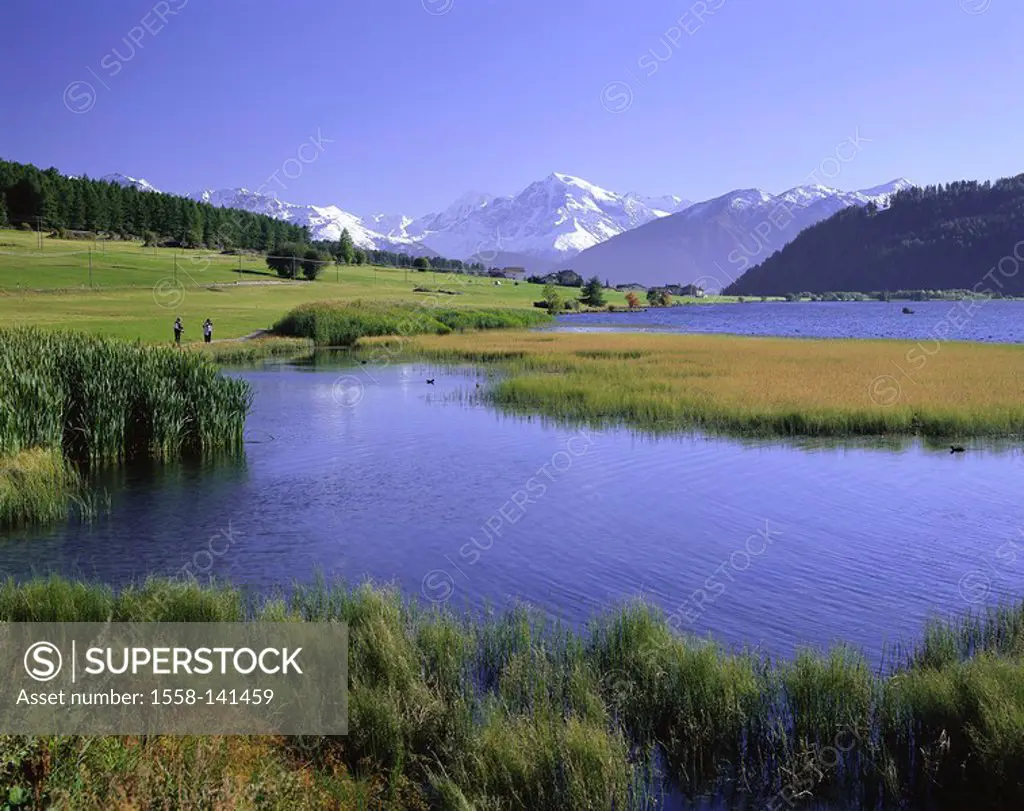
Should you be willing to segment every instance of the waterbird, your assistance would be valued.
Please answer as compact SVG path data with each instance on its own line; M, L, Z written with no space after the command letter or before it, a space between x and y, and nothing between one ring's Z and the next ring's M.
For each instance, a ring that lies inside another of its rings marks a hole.
M905 314L914 314L914 310L908 307L903 307L902 309L902 313Z
M430 385L434 385L435 383L435 379L428 379L427 378L426 383Z
M966 452L964 446L953 445L950 448L950 454L962 453Z

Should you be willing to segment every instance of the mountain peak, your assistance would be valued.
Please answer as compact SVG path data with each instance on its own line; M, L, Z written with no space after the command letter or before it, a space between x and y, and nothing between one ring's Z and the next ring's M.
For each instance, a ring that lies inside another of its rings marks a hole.
M913 187L917 185L902 176L886 183L867 189L860 190L860 194L870 197L882 195L888 195Z
M126 187L130 187L142 191L158 192L158 189L143 178L136 178L117 172L108 174L100 178L101 181L112 183Z

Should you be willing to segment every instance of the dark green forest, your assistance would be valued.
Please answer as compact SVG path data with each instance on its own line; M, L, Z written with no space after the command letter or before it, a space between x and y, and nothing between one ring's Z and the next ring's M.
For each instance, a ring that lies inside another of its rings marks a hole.
M1024 275L1018 272L1024 259L1024 174L991 182L963 181L904 190L894 196L888 209L880 210L873 206L848 208L800 233L794 241L739 278L723 292L739 296L783 295L794 292L933 290L961 289L994 295L1019 295L1024 293Z
M128 238L153 235L162 240L171 240L181 247L236 248L268 251L284 242L308 242L308 229L262 215L234 209L223 209L171 194L143 191L104 181L67 177L54 168L41 170L34 166L0 160L0 224L27 225L37 229L103 232Z

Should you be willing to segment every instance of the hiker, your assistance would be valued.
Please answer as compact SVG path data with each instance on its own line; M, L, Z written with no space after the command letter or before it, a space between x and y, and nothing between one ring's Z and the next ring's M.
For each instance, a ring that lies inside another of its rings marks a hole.
M209 343L212 341L213 327L213 323L208 317L203 324L204 343Z
M176 345L180 346L181 340L181 336L184 330L181 319L180 317L177 317L174 323L174 340Z

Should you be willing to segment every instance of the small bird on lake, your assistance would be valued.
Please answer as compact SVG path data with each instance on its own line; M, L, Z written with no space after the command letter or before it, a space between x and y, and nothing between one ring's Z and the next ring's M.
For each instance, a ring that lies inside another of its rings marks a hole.
M430 385L434 385L435 383L435 379L428 379L427 378L426 383Z
M952 454L961 453L965 453L965 448L961 446L956 445L952 445L950 448L950 453Z

